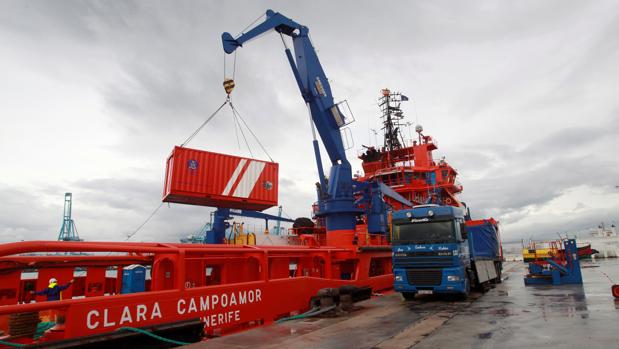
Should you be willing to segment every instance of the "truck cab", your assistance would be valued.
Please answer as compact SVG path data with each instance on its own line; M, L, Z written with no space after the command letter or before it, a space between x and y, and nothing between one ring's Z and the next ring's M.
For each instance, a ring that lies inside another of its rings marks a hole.
M405 299L412 299L417 294L458 294L466 298L473 286L479 286L500 279L500 243L498 239L498 226L494 220L472 221L468 220L468 211L462 207L430 205L423 205L392 213L392 245L394 284L394 290L401 293ZM469 222L477 222L468 228ZM473 237L468 234L477 234Z

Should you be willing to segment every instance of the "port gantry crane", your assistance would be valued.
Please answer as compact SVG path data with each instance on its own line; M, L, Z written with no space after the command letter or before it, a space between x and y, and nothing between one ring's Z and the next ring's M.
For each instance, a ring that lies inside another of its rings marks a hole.
M306 104L310 113L314 149L320 184L318 188L318 211L315 216L326 218L327 245L334 246L352 245L358 215L366 213L369 233L385 233L387 229L386 218L386 206L381 195L387 195L406 205L411 206L409 202L384 184L377 182L370 183L353 181L351 166L346 156L340 129L354 120L343 113L340 107L345 102L335 103L329 82L309 37L309 29L277 12L266 10L266 20L235 38L228 32L221 34L224 52L230 54L249 41L270 30L274 30L280 34L285 47L285 52L302 97ZM317 138L316 129L331 161L331 166L328 182L325 177ZM284 39L284 35L292 37L294 55ZM355 193L360 193L361 198L355 199Z
M58 237L58 241L82 241L79 237L75 223L72 217L72 193L65 193L64 205L63 216L63 222L60 229Z

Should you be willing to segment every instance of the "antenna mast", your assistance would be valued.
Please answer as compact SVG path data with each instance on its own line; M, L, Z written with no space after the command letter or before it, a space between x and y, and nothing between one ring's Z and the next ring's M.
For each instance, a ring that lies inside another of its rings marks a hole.
M382 96L379 101L379 105L382 113L381 119L382 118L384 134L384 149L386 152L390 152L401 149L404 144L404 139L400 131L401 125L402 127L401 121L404 117L403 113L400 107L402 101L408 101L408 97L404 96L400 93L393 93L388 89L382 89Z

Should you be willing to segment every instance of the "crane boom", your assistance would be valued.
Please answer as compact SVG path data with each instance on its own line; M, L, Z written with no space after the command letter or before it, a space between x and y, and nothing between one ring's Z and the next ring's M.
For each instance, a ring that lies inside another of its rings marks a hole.
M326 217L327 231L355 231L355 217L363 211L354 205L352 172L350 164L347 160L340 130L348 121L334 100L330 85L314 48L309 37L309 29L277 12L266 10L266 20L235 38L228 32L222 33L222 41L224 50L228 55L249 41L270 30L274 30L282 35L291 36L293 44L294 55L286 45L285 52L302 97L308 107L312 121L313 145L317 163L320 185L318 196L319 210L317 215ZM332 164L328 184L326 182L314 129L314 124Z
M315 50L309 38L309 29L278 13L268 9L266 13L266 21L258 25L235 39L227 32L222 34L222 39L224 51L229 54L245 43L270 30L274 30L280 34L290 36L293 42L294 50L294 58L290 49L286 47L285 52L290 64L296 81L304 100L309 106L312 118L332 163L347 162L343 143L339 128L346 124L345 118L334 101L330 85L321 65Z

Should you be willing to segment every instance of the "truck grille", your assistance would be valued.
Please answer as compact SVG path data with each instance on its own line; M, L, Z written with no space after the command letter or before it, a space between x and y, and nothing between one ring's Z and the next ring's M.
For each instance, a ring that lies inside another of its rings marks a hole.
M409 284L414 285L426 286L431 286L440 285L442 280L442 269L408 269L407 272L407 277Z
M445 257L434 256L432 257L394 257L394 267L397 268L425 267L448 267L454 265L454 260L452 256Z

